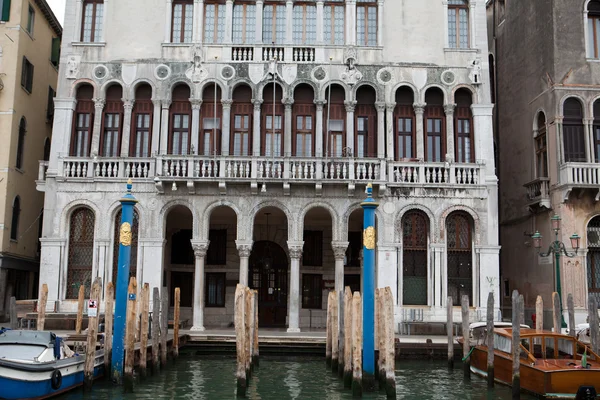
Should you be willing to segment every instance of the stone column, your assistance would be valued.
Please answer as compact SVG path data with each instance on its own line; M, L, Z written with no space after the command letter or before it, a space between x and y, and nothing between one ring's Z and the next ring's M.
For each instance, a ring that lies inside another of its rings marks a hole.
M288 327L287 332L300 332L299 324L300 316L299 318L300 306L300 270L299 265L304 243L303 241L296 242L288 241L289 254L291 259L290 282L289 297Z
M316 7L316 22L317 20L316 29L316 44L320 45L324 44L324 0L317 0Z
M345 101L346 117L346 147L352 148L352 153L355 157L356 153L354 147L355 138L354 123L354 113L355 107L357 103L356 101Z
M233 0L227 0L226 3L226 7L225 28L225 32L224 43L227 44L231 44L232 42L232 37L233 15Z
M416 118L416 158L423 160L425 159L424 139L424 114L425 104L414 103L413 106Z
M162 106L161 129L160 141L160 145L159 154L167 154L168 149L169 129L169 109L171 104L171 100L163 100L161 106Z
M157 154L159 151L160 136L161 120L161 101L157 99L152 99L153 105L154 107L152 119L151 147L150 156Z
M204 14L204 0L197 0L197 4L195 4L194 15L198 14L197 15L197 19L194 20L194 24L195 28L194 29L196 33L196 38L194 41L202 45L203 40L203 36ZM196 12L196 7L198 11Z
M95 156L99 154L99 150L101 131L102 122L103 116L103 109L105 105L105 98L94 98L95 108L91 145L91 156Z
M252 147L252 156L255 157L260 156L261 133L260 129L261 123L261 107L263 100L252 99L254 105L253 122Z
M255 40L256 44L262 44L263 24L263 0L256 0L256 21ZM259 57L256 58L259 59Z
M193 324L191 331L204 331L204 283L205 279L204 274L205 258L209 245L209 241L204 242L192 240L192 246L194 251L195 259L194 290Z
M293 1L291 0L287 0L286 3L286 35L285 44L292 45L293 43Z
M469 22L470 28L469 48L477 48L476 41L477 36L476 25L475 20L476 22L476 1L469 1Z
M377 110L377 156L380 160L385 158L385 152L386 148L385 143L385 128L386 130L385 121L385 114L386 104L383 102L376 102L375 106Z
M110 11L110 0L103 0L103 19L101 33L99 42L105 42L106 34L106 30L108 19L108 18Z
M81 34L82 32L82 21L83 11L82 0L76 0L75 17L75 26L73 40L75 42L81 42L82 40Z
M346 31L346 45L352 46L356 45L356 0L346 0L346 11L345 15Z
M335 261L335 289L337 293L342 293L344 289L344 261L349 242L335 241L331 243Z
M321 100L314 100L314 104L316 105L315 130L315 136L314 140L315 146L315 152L314 156L318 158L323 157L323 148L324 150L323 141L324 132L323 127L323 110L325 101Z
M171 43L172 21L172 15L173 9L172 0L166 0L165 19L164 43Z
M387 158L389 160L395 160L397 156L395 153L396 149L395 145L394 116L394 112L396 105L395 103L387 103L386 106L386 136ZM413 158L416 155L412 154Z
M134 104L134 100L123 99L124 111L123 122L122 120L123 126L121 146L120 157L129 157L130 141L131 135L132 115L132 111Z
M590 163L591 162L595 162L594 139L593 118L584 118L583 122L584 122L585 147L586 153L586 162Z
M228 156L230 152L230 141L231 129L230 125L231 119L231 107L234 100L222 100L222 136L221 151L221 155Z
M446 264L443 259L445 246L442 244L431 244L432 267L435 278L434 281L434 287L433 306L440 307L446 307L447 291L447 271L442 267Z
M282 101L285 109L284 114L284 157L291 157L292 151L292 106L294 103L294 99L286 99Z
M239 283L243 285L248 286L249 264L249 257L251 253L253 244L251 241L249 242L238 240L236 240L236 244L240 259Z
M63 99L55 98L54 101L55 109L53 125L53 132L50 158L47 173L49 175L55 175L58 171L58 158L64 156L68 156L70 152L71 141L73 136L73 130L74 112L77 102L74 98Z
M384 39L383 35L384 29L383 25L384 13L384 0L378 0L378 25L377 42L377 46L383 46L384 44Z
M199 154L199 140L200 118L200 109L202 104L202 100L194 99L190 99L191 106L192 110L191 138L191 149L190 154L194 155Z
M446 161L451 162L456 160L455 146L454 127L454 111L457 104L444 104L444 109L446 116Z

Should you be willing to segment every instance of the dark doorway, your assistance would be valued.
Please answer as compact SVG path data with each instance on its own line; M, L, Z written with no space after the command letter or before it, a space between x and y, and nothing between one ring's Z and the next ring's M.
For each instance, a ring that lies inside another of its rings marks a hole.
M344 287L349 286L353 294L355 292L360 292L361 280L361 275L359 274L346 274L344 277Z
M287 307L287 298L288 280L287 276L288 268L288 260L285 251L276 243L269 241L257 241L254 244L249 261L250 267L250 284L252 288L258 291L258 309L259 325L265 327L281 327L286 325Z
M194 286L194 272L171 271L171 279L170 302L170 306L173 307L174 303L174 294L175 288L180 287L180 307L192 307L193 294Z

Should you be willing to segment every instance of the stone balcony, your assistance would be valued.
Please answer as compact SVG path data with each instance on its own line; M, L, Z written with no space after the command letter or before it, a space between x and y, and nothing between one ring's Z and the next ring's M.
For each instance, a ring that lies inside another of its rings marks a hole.
M283 185L284 194L290 194L290 184L304 184L313 185L319 195L324 185L348 186L349 195L353 193L356 184L372 183L379 185L380 191L388 188L427 188L431 189L444 188L458 188L484 190L485 176L485 165L481 163L473 164L443 163L416 161L397 162L374 158L357 158L351 157L333 158L313 157L309 158L293 157L261 157L177 155L159 155L151 158L110 158L96 157L92 158L66 157L59 158L56 180L65 182L110 181L120 182L129 179L140 181L154 182L159 192L163 192L165 187L174 183L186 185L193 193L195 182L218 182L221 193L225 193L227 184L249 184L253 192L257 192L260 184L278 183ZM37 182L38 190L44 191L47 166L47 162L40 161L40 175Z
M549 178L541 177L523 185L527 191L528 203L528 207L533 210L544 208L548 209L551 208Z
M595 194L595 201L600 200L600 164L581 162L578 163L573 162L569 163L561 164L559 171L559 188L562 192L562 197L564 201L568 201L569 196L572 190L575 189L592 190Z

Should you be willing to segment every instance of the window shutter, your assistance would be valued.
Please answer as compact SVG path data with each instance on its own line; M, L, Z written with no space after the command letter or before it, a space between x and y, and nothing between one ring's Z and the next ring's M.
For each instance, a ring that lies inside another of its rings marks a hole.
M23 58L22 67L21 86L25 88L26 88L27 80L27 70L28 72L27 64L27 60L24 56Z
M10 12L11 0L0 0L1 6L1 16L0 21L9 21L10 16Z
M58 67L60 56L60 51L61 39L57 37L53 38L52 39L51 63Z

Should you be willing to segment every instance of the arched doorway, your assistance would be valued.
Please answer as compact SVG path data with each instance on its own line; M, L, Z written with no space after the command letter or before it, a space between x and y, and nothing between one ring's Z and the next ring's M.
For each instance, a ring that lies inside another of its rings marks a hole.
M285 326L287 313L288 271L288 258L285 251L277 243L267 240L262 240L254 243L253 249L249 259L250 275L249 283L253 289L257 290L259 307L258 311L259 323L260 326Z

